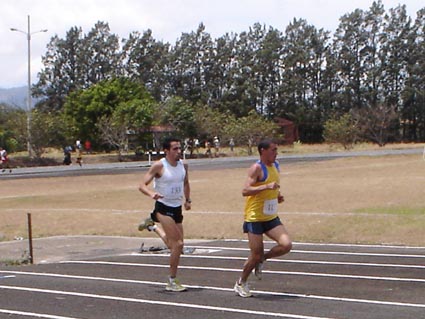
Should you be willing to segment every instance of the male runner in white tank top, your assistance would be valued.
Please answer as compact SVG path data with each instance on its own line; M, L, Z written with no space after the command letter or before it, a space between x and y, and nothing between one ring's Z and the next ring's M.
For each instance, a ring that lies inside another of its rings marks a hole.
M165 233L164 240L170 250L170 272L167 284L166 289L170 291L183 291L187 289L180 284L176 277L179 262L183 247L183 228L182 223L183 219L182 210L183 195L185 199L184 206L187 211L191 208L190 189L187 164L183 164L181 160L181 154L182 150L180 140L173 138L167 138L163 144L163 149L165 153L165 157L155 162L144 176L139 188L142 193L155 200L155 207L151 216L154 221L160 223ZM154 180L154 186L152 190L147 186Z

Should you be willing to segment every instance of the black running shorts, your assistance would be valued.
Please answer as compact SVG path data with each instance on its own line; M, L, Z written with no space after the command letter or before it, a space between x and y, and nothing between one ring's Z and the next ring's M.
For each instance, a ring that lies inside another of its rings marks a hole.
M183 219L182 208L182 206L175 207L171 207L164 204L158 201L156 201L154 210L151 214L151 218L156 222L160 222L159 221L156 216L156 213L159 213L163 215L171 217L174 221L178 224L182 223Z

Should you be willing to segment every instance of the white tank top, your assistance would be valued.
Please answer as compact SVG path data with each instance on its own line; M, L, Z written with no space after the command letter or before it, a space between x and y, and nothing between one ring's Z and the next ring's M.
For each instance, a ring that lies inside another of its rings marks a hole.
M182 205L182 201L184 193L184 183L186 172L182 160L177 161L177 165L175 167L171 165L166 159L167 158L163 158L159 161L161 161L163 165L163 172L162 176L158 178L154 178L154 184L153 186L156 192L163 195L163 198L158 199L158 201L168 206L173 207L177 207Z

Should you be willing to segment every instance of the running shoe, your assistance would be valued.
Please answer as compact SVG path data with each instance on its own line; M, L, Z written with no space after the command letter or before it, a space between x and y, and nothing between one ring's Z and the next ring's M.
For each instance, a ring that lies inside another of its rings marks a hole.
M142 230L148 229L150 231L152 230L148 227L150 226L154 226L155 224L153 220L151 220L153 219L149 217L147 218L139 224L138 229L140 231L144 231Z
M166 286L166 290L168 291L179 292L185 291L187 289L183 286L182 286L177 278L173 278L169 277L168 282Z
M238 281L235 283L234 290L239 296L244 298L251 297L252 295L250 291L249 287L247 283L239 283Z
M261 280L262 279L262 275L264 264L264 262L259 262L261 263L257 263L254 270L254 274L258 280Z
M196 249L192 247L184 247L182 250L182 254L186 255L188 254L192 254L194 253Z

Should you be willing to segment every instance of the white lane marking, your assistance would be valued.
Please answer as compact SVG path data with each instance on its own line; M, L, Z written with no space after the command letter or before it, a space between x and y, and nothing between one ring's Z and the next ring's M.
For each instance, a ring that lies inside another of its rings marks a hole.
M31 312L27 312L4 309L0 309L0 313L4 313L10 315L16 315L34 317L40 318L55 319L81 319L83 318L69 317L60 316L44 314Z
M272 262L286 263L307 264L314 264L337 265L364 266L373 267L380 267L403 268L410 268L425 269L425 265L413 265L393 264L371 263L340 262L328 261L302 260L279 259L275 259L267 259L267 263ZM181 258L217 259L228 260L246 260L246 257L222 256L201 255L191 254L189 255L181 255ZM150 254L138 253L133 253L129 254L123 254L119 256L127 256L150 257L169 257L169 253ZM214 252L218 252L215 249Z
M393 254L371 253L361 253L347 252L325 251L320 251L300 250L292 249L289 253L312 254L319 254L342 255L365 256L389 257L393 257L414 258L425 258L425 255L398 254ZM249 251L249 248L241 248L227 247L207 246L189 245L185 247L188 247L198 249L215 249L224 250L245 251Z
M314 299L331 301L350 302L357 303L376 304L392 306L397 306L421 308L425 308L425 304L406 303L400 302L383 301L366 299L361 299L338 297L314 295L310 294L303 294L285 293L269 291L264 291L252 289L252 292L260 294L276 296L297 297L297 298ZM165 286L166 284L162 282L148 281L124 279L115 278L95 277L91 276L69 275L50 273L18 272L20 271L0 271L1 272L13 273L21 275L37 276L42 277L49 277L71 279L92 280L99 281L112 282L150 285L159 286ZM185 285L186 287L206 290L206 289L210 290L230 292L234 292L233 289L220 287L196 285Z
M14 278L17 276L12 275L10 276L0 276L0 279L6 279L10 278Z
M287 275L310 276L322 277L343 278L355 279L376 280L390 281L409 282L416 282L425 283L425 279L415 278L384 277L376 276L347 275L339 274L333 274L310 272L277 271L263 270L264 273ZM95 261L62 261L59 263L66 264L83 264L104 265L125 266L144 267L148 267L169 268L169 265L147 264L133 263L117 262ZM187 266L179 265L179 269L201 270L214 271L241 272L241 269L228 268L214 267L192 266Z
M378 248L383 249L381 248L402 249L425 249L425 247L417 246L407 246L397 245L375 244L354 244L332 243L324 243L304 242L293 242L294 245L299 245L320 246L324 246L345 247L368 248ZM248 240L246 239L224 239L221 241L228 242L248 242ZM270 240L264 240L265 245L266 244L275 244L275 242Z
M169 302L154 300L132 298L120 297L108 295L104 295L84 293L55 290L22 287L0 286L0 289L4 289L33 292L42 293L63 295L90 298L137 303L142 303L177 307L206 310L236 313L239 313L272 317L282 317L298 319L332 319L334 318L324 317L308 316L283 313L258 311L254 310L213 306L197 304L177 302Z

